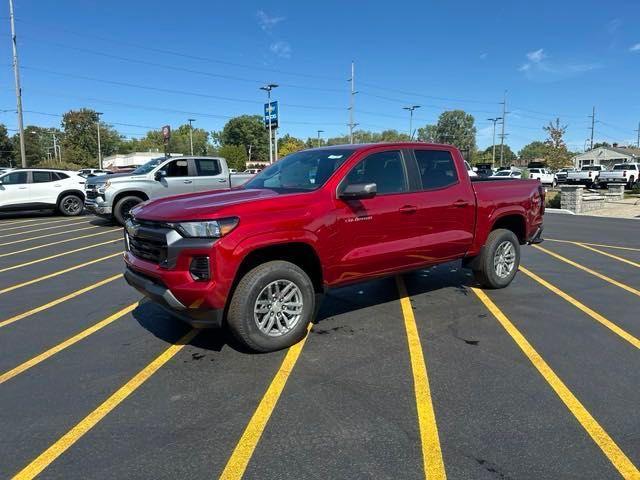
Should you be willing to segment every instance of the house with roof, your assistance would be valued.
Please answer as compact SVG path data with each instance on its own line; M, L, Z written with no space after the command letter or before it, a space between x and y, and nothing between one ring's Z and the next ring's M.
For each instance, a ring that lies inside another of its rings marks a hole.
M608 147L599 147L575 156L571 159L576 169L579 169L584 166L591 165L600 165L610 170L615 164L640 162L640 148L620 147L616 144L612 146Z

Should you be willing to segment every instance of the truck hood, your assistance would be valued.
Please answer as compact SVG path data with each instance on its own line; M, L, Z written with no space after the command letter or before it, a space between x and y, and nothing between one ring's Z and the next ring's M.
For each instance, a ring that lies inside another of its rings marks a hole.
M271 190L261 189L232 189L198 193L193 193L169 197L146 202L131 211L136 218L145 220L169 222L175 221L198 220L213 218L223 209L247 203L275 197L279 194Z
M115 178L131 177L131 173L120 173L116 174L112 174L98 175L92 177L88 177L86 181L86 185L94 185L103 184Z

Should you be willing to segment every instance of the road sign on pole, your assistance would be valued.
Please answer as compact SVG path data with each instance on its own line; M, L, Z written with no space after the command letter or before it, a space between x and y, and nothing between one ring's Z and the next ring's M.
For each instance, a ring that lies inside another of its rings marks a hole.
M268 128L270 123L271 128L278 128L278 104L277 100L272 102L264 104L264 123L266 128Z

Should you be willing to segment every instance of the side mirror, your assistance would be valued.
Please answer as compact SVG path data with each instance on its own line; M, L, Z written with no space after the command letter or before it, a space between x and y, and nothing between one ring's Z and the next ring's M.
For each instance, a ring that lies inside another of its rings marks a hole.
M349 185L339 194L339 198L346 200L350 200L372 198L377 194L377 187L376 183L367 183L365 184L353 184Z
M155 172L154 177L156 181L161 181L165 176L166 178L167 173L165 170L159 170Z

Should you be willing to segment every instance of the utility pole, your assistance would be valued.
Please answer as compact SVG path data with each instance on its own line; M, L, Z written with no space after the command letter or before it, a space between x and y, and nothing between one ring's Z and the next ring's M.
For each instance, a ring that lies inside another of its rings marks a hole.
M56 132L52 132L53 145L54 153L54 158L60 162L61 162L61 154L59 158L58 153L58 148L57 139L55 133Z
M595 118L595 106L593 106L592 109L592 115L588 116L588 118L591 118L591 126L590 145L590 150L594 149L593 148L594 142L594 138Z
M262 90L266 91L268 100L267 104L268 122L269 147L269 163L272 164L273 162L273 139L271 117L271 90L279 86L276 84L269 84L259 88Z
M493 122L493 131L492 152L492 164L495 164L496 148L496 144L495 140L496 134L496 123L501 120L502 120L502 117L496 117L486 119Z
M192 118L188 119L189 125L190 131L189 129L190 144L190 148L191 156L195 155L194 154L193 143L193 131L192 122L197 121L194 119L190 119Z
M504 93L502 105L503 107L502 111L501 124L501 132L500 136L501 140L500 149L500 166L503 166L504 152L505 127L505 121L507 112L506 109L506 100L507 90L505 90Z
M100 116L104 113L100 112L96 112L97 116L97 136L98 158L98 168L102 170L102 158L101 147L100 126Z
M250 163L251 161L252 148L252 144L249 144L248 147L248 159L247 163Z
M638 127L639 128L635 130L637 133L637 144L636 142L637 148L640 148L640 123L639 121Z
M27 168L24 135L23 115L22 104L22 99L20 79L18 57L17 45L15 29L14 9L13 0L9 0L10 21L13 56L13 65L15 84L19 137L20 146L21 164L22 168Z
M410 114L409 125L409 139L411 142L413 135L413 130L412 125L413 113L415 109L420 108L420 105L410 105L412 106L407 106L403 107L404 110L408 110Z
M320 147L321 145L321 133L324 133L324 130L317 130L317 147Z
M349 129L350 143L353 144L354 142L353 130L358 124L354 122L354 106L355 94L358 93L355 89L355 65L353 61L351 63L351 76L348 80L350 83L350 89L349 124L348 123Z

